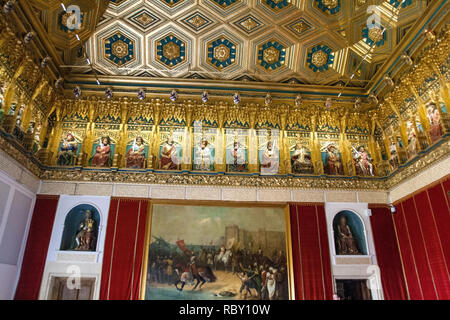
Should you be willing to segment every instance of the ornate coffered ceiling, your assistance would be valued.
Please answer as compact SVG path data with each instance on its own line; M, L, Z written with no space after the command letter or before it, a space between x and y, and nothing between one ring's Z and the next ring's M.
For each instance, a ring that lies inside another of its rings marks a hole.
M61 75L68 79L78 78L94 72L103 79L119 75L133 78L135 83L152 79L169 79L189 81L211 81L244 83L276 84L289 86L310 85L328 89L328 93L340 92L343 85L369 93L380 78L380 70L386 69L385 63L395 51L402 50L402 39L409 39L408 30L419 30L416 22L428 14L427 9L433 2L423 0L184 0L29 0L26 5L42 25L55 49ZM62 9L61 2L67 7L73 4L81 5L81 30L71 30L67 25L67 17ZM371 15L367 8L374 5L378 8L380 28L368 28L367 23ZM75 32L80 36L81 41L76 41ZM88 66L87 57L92 64ZM369 52L371 45L375 49Z
M349 86L364 87L415 20L426 8L425 1L408 1L404 2L393 0L382 1L360 0L226 0L111 0L106 11L86 45L86 50L95 70L100 74L145 77L193 78L220 80L246 80L328 85L342 85L355 73ZM367 29L368 5L379 5L382 26L389 26L384 34L381 29ZM90 72L81 59L73 59L66 64L79 66L71 69L72 73L80 74ZM366 56L369 49L374 42L377 46L372 54Z

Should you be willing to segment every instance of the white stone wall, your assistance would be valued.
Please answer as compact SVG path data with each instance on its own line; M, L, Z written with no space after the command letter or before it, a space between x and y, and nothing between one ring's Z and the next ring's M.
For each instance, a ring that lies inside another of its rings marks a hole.
M387 193L383 191L354 191L332 190L308 189L268 188L260 188L217 186L195 186L161 185L134 184L118 183L76 182L50 181L43 181L39 190L38 194L57 195L61 194L76 195L95 195L161 199L198 200L261 202L341 202L376 203L382 204L388 202Z
M14 160L0 150L0 300L7 299L13 299L16 288L19 278L30 223L35 202L36 192L39 186L39 180L27 170L22 167Z

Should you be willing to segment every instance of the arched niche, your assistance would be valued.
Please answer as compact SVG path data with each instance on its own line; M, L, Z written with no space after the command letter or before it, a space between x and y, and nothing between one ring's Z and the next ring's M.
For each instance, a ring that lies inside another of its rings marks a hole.
M357 214L349 210L344 210L339 212L334 216L333 220L334 242L336 255L368 255L367 243L366 238L366 234L363 221Z
M64 228L60 246L60 250L89 251L96 251L98 235L98 231L100 223L100 215L98 209L89 204L80 204L71 209L66 216L64 224ZM86 212L90 212L89 216Z

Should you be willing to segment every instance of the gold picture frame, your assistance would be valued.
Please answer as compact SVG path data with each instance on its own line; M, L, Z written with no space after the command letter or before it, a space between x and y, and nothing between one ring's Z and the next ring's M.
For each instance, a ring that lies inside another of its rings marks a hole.
M190 206L194 207L198 206L221 207L227 207L234 208L238 207L245 208L278 208L284 210L285 228L285 252L287 271L287 276L289 300L295 300L295 294L294 277L292 251L292 247L291 230L289 205L285 203L273 203L269 202L265 203L245 202L215 201L193 200L151 200L149 204L146 225L143 259L141 272L140 295L140 300L145 300L147 284L148 265L152 228L153 207L156 205L171 205Z

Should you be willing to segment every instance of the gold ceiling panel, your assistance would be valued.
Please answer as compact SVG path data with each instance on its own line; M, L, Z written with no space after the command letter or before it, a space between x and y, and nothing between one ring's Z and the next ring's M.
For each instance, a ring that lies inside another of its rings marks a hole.
M111 0L102 22L98 26L86 45L88 54L94 63L93 68L103 75L117 75L181 78L192 77L208 79L240 79L244 76L257 81L269 81L329 85L347 81L353 72L358 71L351 85L363 87L375 72L370 63L364 63L356 70L356 65L373 42L377 43L374 54L370 57L371 64L383 61L383 55L377 56L377 52L387 52L393 50L401 37L396 31L422 14L426 7L423 1L406 1L405 7L394 0L379 1L349 0L294 0L203 0L196 2L188 0ZM129 48L129 59L141 62L129 66L119 59L115 61L108 58L105 52L111 49L103 44L119 26L131 42L136 39L140 42ZM390 30L381 35L382 28L366 30L370 14L367 10L370 3L378 5L382 25ZM174 31L180 35L177 39L186 44L184 48L171 41L164 45L155 40L173 36ZM215 39L218 33L230 35L224 43ZM88 72L81 67L71 70L76 73ZM164 54L177 51L176 57ZM181 48L180 55L177 48Z

